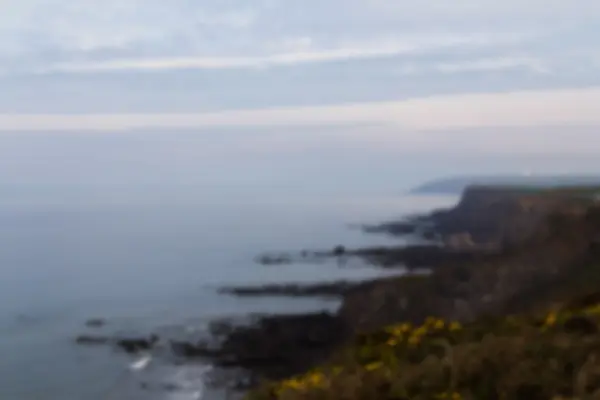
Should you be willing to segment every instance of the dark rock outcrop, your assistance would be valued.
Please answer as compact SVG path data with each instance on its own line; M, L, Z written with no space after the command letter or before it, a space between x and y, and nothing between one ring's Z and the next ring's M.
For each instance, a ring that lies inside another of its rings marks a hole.
M104 345L109 343L112 341L110 337L97 336L85 335L81 335L76 338L76 342L77 344L86 345Z
M104 326L105 324L106 326L106 320L101 318L96 318L94 319L90 319L84 324L88 327L93 328L99 328Z
M495 252L491 251L489 252L473 251L470 249L452 249L445 247L434 245L413 245L415 246L393 247L387 247L371 248L356 250L350 253L365 259L371 264L384 267L396 267L401 266L409 269L430 268L434 268L444 264L479 260Z
M173 343L173 347L176 353L182 356L207 358L212 359L217 366L242 368L252 372L256 376L264 378L278 379L304 371L326 358L329 353L347 337L348 329L339 317L325 313L263 317L250 326L240 326L227 336L223 342L216 349L209 346L205 343L191 343L181 342Z
M342 281L338 282L317 284L278 284L258 286L232 287L226 287L219 290L220 293L238 296L282 296L299 297L308 296L313 297L317 296L328 297L336 297L341 296L356 285L355 283Z
M282 265L290 264L293 262L291 257L286 254L265 254L256 258L256 262L265 266Z
M86 345L113 345L116 347L129 354L134 354L152 349L158 341L159 337L155 335L151 335L150 337L114 337L90 335L80 335L75 340L77 344Z
M155 335L152 335L148 338L120 338L115 341L116 346L120 348L127 353L133 354L140 352L149 350L158 342L159 338Z
M334 256L343 256L347 251L345 247L346 246L339 245L334 248L332 253L333 253Z

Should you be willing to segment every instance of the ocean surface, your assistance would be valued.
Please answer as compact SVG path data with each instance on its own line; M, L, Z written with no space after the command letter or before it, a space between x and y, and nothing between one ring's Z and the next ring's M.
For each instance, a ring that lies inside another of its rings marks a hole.
M95 334L187 332L205 327L208 320L219 317L244 315L251 312L297 312L337 308L337 302L314 299L292 299L278 298L242 299L217 294L216 289L221 285L260 284L268 282L311 282L343 279L362 279L380 275L382 271L358 266L339 268L334 264L262 267L252 261L262 251L298 251L304 249L330 249L336 245L357 246L398 243L398 239L364 234L347 224L378 222L455 203L456 197L367 197L345 196L281 197L239 196L219 198L201 195L170 197L169 191L149 192L136 195L52 196L35 195L4 196L0 203L0 400L86 400L219 399L221 394L204 390L202 380L206 365L175 365L153 360L143 369L144 362L103 347L92 348L75 345L73 340L78 334L91 332L84 322L91 318L105 318L108 323Z

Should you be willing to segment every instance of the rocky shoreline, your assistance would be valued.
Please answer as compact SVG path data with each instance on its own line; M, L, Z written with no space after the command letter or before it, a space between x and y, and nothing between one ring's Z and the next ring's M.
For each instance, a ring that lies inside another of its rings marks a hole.
M319 252L319 257L359 257L374 265L386 268L405 268L409 271L421 269L430 273L384 278L358 284L316 285L304 288L298 286L242 288L228 292L237 295L338 295L343 299L339 312L322 319L310 315L290 317L269 317L258 322L251 328L240 330L228 337L229 343L222 348L244 355L243 361L236 364L252 374L256 379L281 379L314 367L357 332L367 332L398 322L421 322L431 315L467 322L480 315L502 313L517 304L524 305L530 292L543 285L550 285L589 255L590 243L598 227L593 221L596 209L590 201L559 194L534 194L498 188L477 187L466 190L458 206L448 210L437 210L428 215L411 217L404 221L365 228L368 232L398 235L421 234L431 243L394 248L386 247L351 250L339 247L327 253ZM319 356L313 356L308 338L320 329L319 324L336 327L335 334L316 342ZM250 344L272 341L268 350ZM215 354L217 364L222 354Z
M351 290L359 285L359 283L344 281L336 281L338 282L310 284L274 284L259 286L250 286L224 287L219 289L219 293L241 297L272 296L301 297L341 297Z
M342 299L341 309L335 314L319 313L288 316L263 316L246 325L223 324L216 334L218 341L173 341L169 343L172 352L183 359L208 359L220 368L244 370L241 388L248 388L264 380L283 379L308 370L322 363L337 349L357 333L373 331L387 325L402 322L420 323L432 315L466 323L481 315L503 313L512 308L525 305L534 291L552 284L596 253L591 253L600 230L600 213L590 201L559 194L535 194L505 189L477 187L467 189L457 207L410 218L404 221L365 228L368 232L398 235L420 234L431 243L408 246L352 249L339 246L329 251L309 252L304 250L297 255L260 256L257 261L264 265L286 264L299 260L357 257L382 268L405 268L409 273L404 276L383 278L361 283L338 282L307 285L267 285L260 287L221 288L220 293L239 296L333 296ZM127 352L154 345L156 337L113 342ZM80 342L96 343L93 337L80 338Z

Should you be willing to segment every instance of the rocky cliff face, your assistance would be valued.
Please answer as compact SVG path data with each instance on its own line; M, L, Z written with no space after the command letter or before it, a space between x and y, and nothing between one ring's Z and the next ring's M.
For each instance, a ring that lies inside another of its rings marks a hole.
M584 213L589 205L588 201L569 196L560 192L553 193L547 192L528 192L517 189L497 187L474 186L465 190L461 200L455 208L434 213L432 218L437 228L451 245L455 243L483 246L513 246L527 240L542 229L547 216L558 211L575 215Z
M494 189L474 188L467 192L459 205L454 209L438 214L437 221L446 232L469 232L474 241L480 242L497 240L516 244L499 253L490 254L472 262L452 263L436 268L430 277L400 278L358 287L347 294L340 312L341 317L358 330L367 330L402 321L418 322L431 315L467 321L481 314L502 312L509 303L529 292L559 279L589 256L590 248L600 233L600 211L589 202L581 202L575 199L558 196L526 195Z

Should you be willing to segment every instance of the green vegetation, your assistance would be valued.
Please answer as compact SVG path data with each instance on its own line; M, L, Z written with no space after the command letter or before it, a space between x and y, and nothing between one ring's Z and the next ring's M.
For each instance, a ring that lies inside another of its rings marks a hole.
M331 400L335 399L364 400L380 399L399 400L461 399L470 400L526 400L577 399L582 400L600 398L600 267L579 268L568 280L539 294L538 301L526 312L516 315L485 317L466 325L431 317L418 327L404 322L378 331L359 335L325 365L306 374L283 381L266 383L249 395L249 400Z
M493 190L512 192L518 195L554 195L580 197L592 197L600 195L600 186L596 185L576 185L570 186L566 185L548 186L543 187L523 185L497 185L488 187ZM480 187L484 188L488 186L477 185L474 187Z

